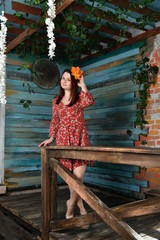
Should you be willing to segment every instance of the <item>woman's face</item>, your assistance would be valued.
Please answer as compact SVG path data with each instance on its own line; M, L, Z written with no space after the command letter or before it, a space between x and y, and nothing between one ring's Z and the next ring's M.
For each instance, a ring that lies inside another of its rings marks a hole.
M62 88L65 90L71 90L71 77L70 73L66 72L62 75L62 77L60 83Z

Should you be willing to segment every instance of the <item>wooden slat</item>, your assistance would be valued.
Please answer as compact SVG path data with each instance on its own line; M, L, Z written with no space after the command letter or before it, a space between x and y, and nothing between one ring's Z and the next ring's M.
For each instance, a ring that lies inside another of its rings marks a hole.
M29 23L33 23L36 21L31 19L26 18L28 19L25 18L21 19L16 16L6 13L5 12L5 16L8 20L8 22L19 24L28 26L26 25L28 25L27 22L28 21Z
M125 164L141 166L145 166L160 167L160 150L158 149L146 149L122 148L118 148L96 147L78 147L62 146L64 147L58 146L49 146L45 148L50 150L51 157L58 158L64 158L92 160L97 161L115 163L121 164Z
M106 28L106 26L102 26L99 28L99 32L101 32L113 35L120 36L122 35L122 32L119 30L114 29L112 30ZM95 24L88 22L86 22L82 21L82 25L87 28L94 29L95 25ZM126 38L130 39L132 36L132 34L128 32L126 32Z
M90 10L86 9L83 5L77 3L73 3L72 5L71 3L71 9L74 11L78 12L82 14L88 15L90 14ZM141 27L137 26L139 25L133 22L130 22L123 19L121 19L121 22L117 20L116 15L114 18L114 22L119 23L117 24L122 24L126 26L143 30L147 30L145 28ZM106 20L110 22L111 20L111 16L107 14L109 13L103 11L103 12L100 10L96 10L95 13L96 16ZM87 6L91 8L91 6L87 5Z
M154 28L148 31L131 38L131 39L126 40L122 42L116 46L113 47L109 49L107 49L100 53L101 52L96 53L84 58L83 59L81 62L84 62L89 60L95 58L99 57L102 53L104 54L118 49L135 43L138 42L142 41L150 37L152 37L159 34L160 32L160 27L155 27L157 28Z
M7 45L7 48L6 53L10 52L13 49L23 41L25 40L26 36L30 36L34 33L40 28L38 27L34 29L32 29L29 27L24 31L11 42ZM56 10L56 15L58 14L71 4L74 0L64 0L63 5L58 6L58 8ZM40 24L40 19L39 19L35 22L37 22L39 26L42 26L42 24Z
M76 178L75 175L71 174L67 169L60 165L60 163L55 159L51 158L50 161L51 166L66 182L66 183L70 185L91 208L96 211L96 212L103 220L105 222L116 232L125 240L131 240L133 239L142 240L141 236L137 233L128 225L124 222L121 221L117 219L113 212L94 194L87 187L83 185L83 183Z
M150 214L156 213L160 212L160 197L156 197L150 199L138 201L121 205L116 207L111 208L111 209L115 214L118 219L120 219L134 217ZM51 222L51 230L54 231L58 231L64 229L68 229L82 226L90 224L102 222L102 219L94 212L81 216L78 216L71 219L55 221Z
M40 16L41 12L41 9L36 7L30 6L29 5L14 1L12 1L12 9L16 11L24 12L30 14L38 16Z
M126 0L127 1L120 0L116 1L118 0L107 0L108 3L109 1L109 3L114 5L115 6L121 6L130 10L133 12L135 12L139 13L143 15L148 15L152 14L156 15L154 16L156 20L160 20L160 16L159 12L157 12L151 9L146 8L148 7L140 8L139 5L136 5L135 9L134 7L131 7L130 1Z
M108 63L101 65L97 67L92 68L83 72L83 75L86 76L90 74L97 73L107 69L121 65L132 60L139 60L141 58L139 54L137 54L137 55L125 58L118 60Z

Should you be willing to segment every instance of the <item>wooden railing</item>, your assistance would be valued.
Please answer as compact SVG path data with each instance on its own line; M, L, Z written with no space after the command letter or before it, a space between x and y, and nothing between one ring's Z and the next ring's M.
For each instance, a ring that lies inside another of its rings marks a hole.
M113 163L145 166L160 167L160 150L156 149L111 148L103 147L67 147L50 146L41 148L41 184L42 216L42 240L49 240L49 233L54 231L56 236L56 231L75 227L79 227L84 225L103 221L108 225L125 240L130 240L135 239L139 240L143 238L121 219L124 218L160 212L160 197L154 197L150 199L143 200L119 206L114 208L110 208L105 204L79 180L70 172L60 164L57 158L64 158L88 160ZM94 211L94 212L81 216L57 221L57 174L78 193L81 197Z

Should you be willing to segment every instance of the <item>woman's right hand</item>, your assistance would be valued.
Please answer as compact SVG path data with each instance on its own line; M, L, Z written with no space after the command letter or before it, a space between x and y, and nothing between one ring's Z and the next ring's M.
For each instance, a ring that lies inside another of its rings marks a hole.
M38 147L40 147L44 146L44 147L52 143L54 140L55 139L52 138L48 139L39 144Z

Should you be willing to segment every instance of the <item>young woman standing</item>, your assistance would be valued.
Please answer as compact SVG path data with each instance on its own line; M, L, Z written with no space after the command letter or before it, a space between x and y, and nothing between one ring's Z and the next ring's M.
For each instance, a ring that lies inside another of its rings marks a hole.
M90 146L90 142L85 123L83 109L95 103L93 97L86 87L83 76L81 71L79 69L79 75L68 69L62 73L60 81L60 94L53 99L52 106L53 113L52 118L50 125L49 136L50 138L42 142L38 147L50 145L56 138L56 146ZM85 161L77 159L76 160L66 159L59 159L60 163L64 165L68 169L79 179L83 181L84 174L86 170L87 165L93 166L93 161ZM69 186L70 194L70 199L66 203L67 207L66 218L68 219L73 217L75 203L79 207L81 216L87 213L84 207L83 202L79 195ZM79 94L78 92L78 87L82 88ZM76 80L77 77L80 80Z

